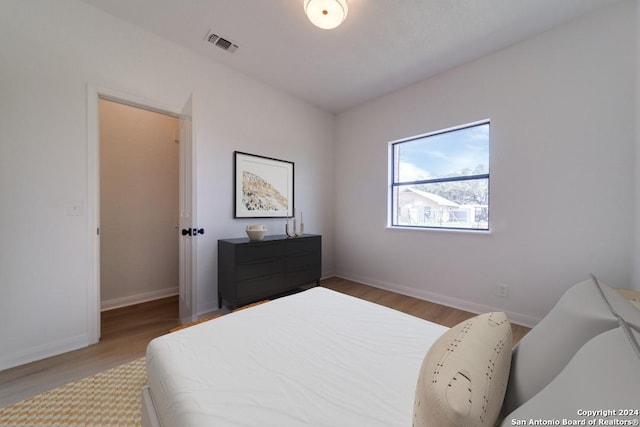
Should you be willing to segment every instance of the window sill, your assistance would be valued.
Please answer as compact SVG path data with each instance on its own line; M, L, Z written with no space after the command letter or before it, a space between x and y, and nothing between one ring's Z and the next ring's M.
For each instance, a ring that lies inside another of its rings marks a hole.
M489 235L493 234L493 230L467 229L445 228L416 227L408 226L395 226L387 225L385 229L392 230L410 231L425 232L452 233L461 234L459 233L468 234L485 235Z

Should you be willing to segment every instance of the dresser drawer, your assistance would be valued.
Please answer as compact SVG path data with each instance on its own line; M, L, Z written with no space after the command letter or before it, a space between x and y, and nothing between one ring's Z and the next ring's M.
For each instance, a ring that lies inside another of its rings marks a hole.
M237 264L235 270L235 279L239 281L266 276L282 272L283 268L283 258L271 258L266 260L241 263Z
M302 237L298 238L294 238L286 240L286 255L295 254L299 254L307 252L311 253L320 251L321 247L321 239L318 237Z
M242 304L243 300L250 301L274 295L282 290L286 290L286 286L283 273L278 273L269 276L265 276L258 278L241 281L236 283L237 289L237 296L240 304Z
M313 268L318 265L319 256L315 253L306 253L301 255L289 255L285 260L285 270L287 272Z
M276 241L274 242L259 242L240 245L236 248L236 263L247 263L272 258L281 257L284 253L284 245L282 241Z
M319 281L320 277L320 271L319 267L317 271L306 269L308 270L302 270L286 272L285 279L289 287L294 286L299 286L313 282Z

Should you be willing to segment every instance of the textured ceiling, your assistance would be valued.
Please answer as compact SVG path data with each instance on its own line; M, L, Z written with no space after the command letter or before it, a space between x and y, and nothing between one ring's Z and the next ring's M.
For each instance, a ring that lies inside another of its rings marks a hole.
M334 30L322 30L313 26L304 15L302 0L82 0L116 16L241 72L332 112L338 112L502 48L619 0L348 0L349 8L347 20ZM232 55L204 41L209 30L238 45L239 49Z

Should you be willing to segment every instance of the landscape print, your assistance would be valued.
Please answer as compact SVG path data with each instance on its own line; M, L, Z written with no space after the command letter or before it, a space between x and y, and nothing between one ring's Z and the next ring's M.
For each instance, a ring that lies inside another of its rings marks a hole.
M235 217L289 217L293 215L294 177L293 179L294 166L293 162L239 152L234 152L235 160Z
M248 211L273 211L286 210L288 202L287 198L283 195L271 184L257 175L247 171L243 171L242 182L242 202Z

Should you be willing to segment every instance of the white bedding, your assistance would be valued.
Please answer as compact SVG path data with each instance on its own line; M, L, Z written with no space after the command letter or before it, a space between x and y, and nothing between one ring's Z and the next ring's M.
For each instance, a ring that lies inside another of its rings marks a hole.
M447 328L400 312L320 287L279 299L160 337L151 342L147 350L147 368L150 391L162 427L217 426L329 426L406 427L412 424L414 395L418 373L424 356L431 345Z

